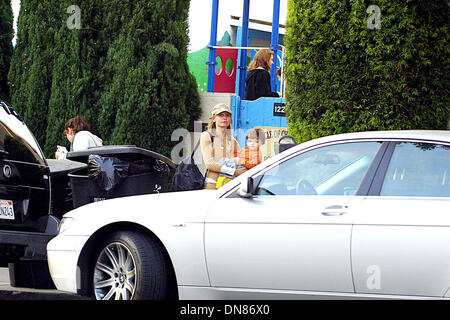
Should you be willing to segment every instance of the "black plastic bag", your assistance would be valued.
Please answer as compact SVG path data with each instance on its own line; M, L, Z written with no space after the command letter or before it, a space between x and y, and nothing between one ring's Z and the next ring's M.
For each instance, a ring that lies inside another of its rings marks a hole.
M204 188L205 176L203 176L198 167L195 163L193 158L196 151L200 144L200 139L196 145L190 157L183 159L178 165L172 180L172 187L173 191L178 191L199 190ZM213 136L208 131L210 138L212 146L213 146Z
M169 172L169 167L164 161L156 159L155 163L153 166L153 171L163 176L168 176Z
M196 190L203 189L204 183L205 178L195 163L192 157L188 157L180 162L175 172L173 179L173 184L172 189L175 191L181 191Z
M152 158L147 158L149 159L129 160L129 175L133 175L137 174L148 173L150 172L164 176L167 176L169 173L169 169L168 165L164 162L160 160Z
M97 155L89 155L88 162L88 175L94 179L100 188L107 192L109 192L119 185L128 176L129 168L129 162L121 160L115 157L104 157Z

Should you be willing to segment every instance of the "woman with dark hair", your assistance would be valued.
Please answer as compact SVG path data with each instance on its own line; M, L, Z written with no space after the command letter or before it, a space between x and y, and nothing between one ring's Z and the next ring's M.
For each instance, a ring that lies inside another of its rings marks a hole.
M93 147L102 146L102 139L93 134L89 130L90 128L88 123L83 116L78 115L68 120L65 125L65 134L70 143L70 151L78 151L87 149ZM65 158L65 155L62 155L62 152L58 151L55 154L56 159L61 159Z
M245 100L255 100L261 97L279 97L279 93L271 91L270 75L269 71L273 63L273 58L274 54L272 50L268 49L260 49L256 54L253 60L250 64L248 69L248 73L246 79L246 89Z

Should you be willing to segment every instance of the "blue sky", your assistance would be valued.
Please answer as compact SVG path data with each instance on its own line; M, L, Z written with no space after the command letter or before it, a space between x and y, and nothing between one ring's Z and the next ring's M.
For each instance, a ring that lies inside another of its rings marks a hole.
M12 0L12 5L14 16L14 29L16 33L17 22L17 19L20 7L20 0ZM16 42L16 37L14 37L13 42L14 46Z

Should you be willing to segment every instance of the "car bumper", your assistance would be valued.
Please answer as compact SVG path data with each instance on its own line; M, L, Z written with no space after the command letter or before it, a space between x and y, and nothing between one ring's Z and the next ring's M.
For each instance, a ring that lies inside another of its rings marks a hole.
M47 247L47 256L50 274L57 289L65 292L78 293L78 289L80 289L80 271L78 265L79 256L83 246L87 240L88 236L59 236L50 241Z
M47 244L56 234L50 234L34 232L10 231L1 230L0 233L0 261L9 262L13 262L20 259L29 260L46 260L46 248Z

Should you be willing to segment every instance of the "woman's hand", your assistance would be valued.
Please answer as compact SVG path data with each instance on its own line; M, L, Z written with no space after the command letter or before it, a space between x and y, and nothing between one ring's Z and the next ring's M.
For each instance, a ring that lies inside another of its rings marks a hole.
M239 168L235 169L235 175L236 177L242 174L248 170L244 167L245 168Z
M66 155L65 153L60 151L56 151L55 154L55 158L58 160L66 159Z

